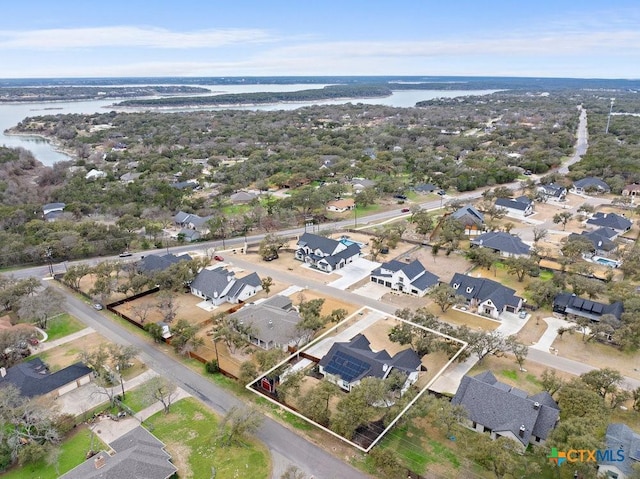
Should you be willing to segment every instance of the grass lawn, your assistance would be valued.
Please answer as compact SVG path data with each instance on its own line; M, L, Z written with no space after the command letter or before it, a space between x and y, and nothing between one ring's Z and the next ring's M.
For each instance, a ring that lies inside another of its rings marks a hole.
M247 204L229 204L231 205L226 205L221 208L222 212L228 215L232 215L243 214L247 212L251 209L251 206Z
M30 465L13 469L2 475L2 479L23 479L28 477L30 479L54 479L74 468L85 461L85 453L89 450L91 443L91 434L88 428L83 427L75 430L73 434L66 439L60 446L60 453L56 465L50 465L43 461ZM99 450L106 449L107 446L103 444L97 436L94 439L94 450Z
M86 326L74 317L66 313L58 316L50 320L46 331L48 335L48 341L53 341L86 328Z
M149 398L145 397L144 385L131 390L125 391L125 399L123 403L134 411L139 412L154 403L154 400Z
M160 412L148 419L147 423L155 436L165 443L181 478L201 478L210 477L212 465L216 469L217 477L224 478L245 477L255 479L265 479L270 476L271 468L269 454L265 447L260 443L253 441L227 447L217 447L215 443L217 432L218 417L194 399L186 398L172 405L170 414L166 415Z

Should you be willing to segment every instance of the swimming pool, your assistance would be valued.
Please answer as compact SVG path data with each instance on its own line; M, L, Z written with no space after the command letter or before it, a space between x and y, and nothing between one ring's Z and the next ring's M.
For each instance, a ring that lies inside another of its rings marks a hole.
M615 268L619 267L621 263L620 261L612 260L607 258L599 257L595 257L593 258L594 262L605 265L610 267Z
M353 244L360 246L362 249L365 245L364 243L352 240L344 236L340 239L340 242L346 246L355 245Z

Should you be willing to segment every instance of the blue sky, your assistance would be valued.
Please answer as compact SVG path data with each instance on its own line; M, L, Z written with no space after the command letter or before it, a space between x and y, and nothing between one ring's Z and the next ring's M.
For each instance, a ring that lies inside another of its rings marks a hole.
M481 1L355 0L294 1L136 0L26 0L3 2L0 18L0 78L55 77L152 76L369 75L428 75L640 78L640 1L540 0L531 3L518 0Z

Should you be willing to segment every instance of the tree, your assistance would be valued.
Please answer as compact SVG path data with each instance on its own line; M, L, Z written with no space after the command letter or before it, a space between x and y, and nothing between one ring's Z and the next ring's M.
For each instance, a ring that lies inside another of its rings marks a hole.
M258 253L264 261L265 260L270 261L279 257L279 251L286 243L285 239L275 234L267 234L260 243Z
M517 276L518 282L522 282L526 274L531 274L536 271L539 271L537 263L533 259L526 257L513 257L505 259L505 261L509 274L514 274Z
M280 479L306 479L306 476L297 466L290 464L280 477Z
M306 373L302 370L299 370L285 375L280 375L280 382L277 387L276 390L278 397L281 402L286 402L287 396L292 395L295 397L299 397L300 390Z
M263 418L257 410L250 408L240 408L234 405L228 411L218 425L218 440L220 445L225 446L229 446L235 443L241 443L246 436L255 432L263 422Z
M542 374L540 379L543 389L553 396L561 389L564 384L564 382L561 378L557 376L556 370L545 369Z
M612 393L618 389L624 378L619 371L608 368L603 368L605 369L593 370L580 375L581 380L605 400L608 394Z
M81 281L84 277L91 273L91 267L85 264L81 264L77 265L73 265L69 266L62 279L63 283L75 290L79 290Z
M171 405L177 396L177 389L176 385L172 383L165 378L160 376L155 376L145 383L143 386L144 395L153 402L158 401L162 404L164 414L169 414Z
M123 400L125 397L125 393L123 375L123 371L131 367L131 362L138 354L138 349L133 346L126 346L115 344L110 344L109 351L111 363L119 374Z
M488 271L494 263L499 260L500 256L497 252L491 249L482 247L475 247L470 249L467 255L467 257L471 262L479 267L486 268Z
M523 371L523 365L526 358L528 354L528 346L518 341L513 337L509 337L506 341L507 348L514 354L517 363L518 363L520 371Z
M49 321L51 317L63 311L63 306L65 299L61 293L49 285L45 290L36 295L23 296L19 302L18 316L23 320L33 322L42 329L46 329Z
M548 230L544 228L540 227L534 227L533 230L533 239L534 243L537 243L548 236Z
M255 364L250 360L244 362L240 365L239 378L240 383L244 386L255 380L258 375L258 371Z
M467 411L462 405L455 405L445 398L440 398L434 406L433 408L434 420L440 427L445 429L445 433L447 437L450 437L454 431L454 429L461 421L467 417Z
M266 276L268 277L262 278L261 283L262 288L267 296L269 295L271 288L273 284L273 280L270 276Z
M376 412L375 408L368 404L367 397L365 393L367 389L357 386L352 388L350 393L343 397L338 403L336 407L336 411L331 420L331 428L339 434L348 439L352 439L354 434L357 429L371 421Z
M438 305L443 313L445 312L452 306L461 301L461 297L456 294L456 290L448 284L444 283L440 283L430 291L429 295L434 302Z
M565 211L555 214L553 217L553 222L556 224L562 224L563 226L563 230L567 229L566 228L567 223L571 220L573 216L572 213L568 212L569 211Z
M172 335L171 344L177 353L188 356L190 351L197 351L199 347L204 346L204 338L197 336L199 329L197 325L192 325L184 319L180 319L172 328Z
M156 305L157 308L163 316L163 321L169 324L175 319L177 312L178 306L175 295L169 291L163 291L159 296Z
M404 468L395 449L390 448L376 447L369 454L372 461L378 474L385 478L392 479L405 479L407 476Z
M544 281L539 279L535 279L529 283L525 289L528 292L531 299L536 306L541 307L551 305L555 297L561 292L561 288L551 281Z
M474 446L471 451L472 458L486 469L494 474L496 477L501 478L517 469L518 463L516 459L519 453L516 442L509 438L501 436L494 440L484 435L480 435L474 442Z
M322 380L300 399L300 408L304 415L310 419L324 426L328 426L331 418L331 412L329 407L331 398L335 397L341 393L340 388L336 385L326 380Z
M504 351L507 346L504 336L499 331L493 331L489 332L472 332L469 341L469 351L477 355L480 364L486 356L490 354L496 355Z

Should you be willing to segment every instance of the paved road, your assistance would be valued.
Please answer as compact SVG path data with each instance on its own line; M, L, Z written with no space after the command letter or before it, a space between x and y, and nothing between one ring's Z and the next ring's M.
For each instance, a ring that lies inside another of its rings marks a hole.
M67 295L67 308L70 313L110 340L118 344L133 345L141 351L141 357L148 367L161 374L222 415L232 407L242 405L240 400L166 354L156 346L139 337L95 310L79 299L60 288ZM338 479L347 478L364 479L369 477L273 420L267 417L256 435L262 441L266 444L272 455L274 468L272 478L279 478L289 464L295 464L302 470L318 479Z
M559 168L558 173L565 174L569 173L569 166L580 161L582 157L586 152L588 147L587 111L580 105L578 108L580 109L579 123L576 135L576 143L572 157Z

